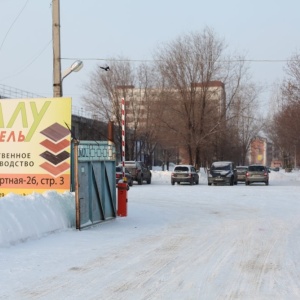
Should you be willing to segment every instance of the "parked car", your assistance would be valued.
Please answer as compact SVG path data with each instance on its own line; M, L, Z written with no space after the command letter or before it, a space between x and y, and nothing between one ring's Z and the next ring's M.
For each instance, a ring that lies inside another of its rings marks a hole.
M122 178L123 180L123 170L122 166L116 166L116 185ZM132 176L128 169L125 168L125 176L127 180L128 185L130 186L134 185L133 184Z
M199 175L195 168L191 165L175 165L173 172L171 174L171 184L174 185L176 181L178 183L176 184L185 183L189 183L190 185L197 184L198 186L199 182Z
M213 162L210 169L208 169L208 185L212 185L223 184L236 185L238 180L237 177L237 170L234 163L231 161L215 161L217 162Z
M125 168L127 168L130 173L132 177L132 180L138 182L139 185L142 185L143 183L144 180L145 182L146 180L147 184L151 184L151 181L152 175L150 170L143 162L139 161L126 161L124 162Z
M265 185L268 185L269 183L269 170L265 165L253 164L254 165L249 165L248 169L246 173L246 177L245 182L246 185L250 185L252 183L260 183L258 182L265 183Z
M236 166L237 172L237 181L244 182L245 182L246 174L247 169L248 171L248 166Z

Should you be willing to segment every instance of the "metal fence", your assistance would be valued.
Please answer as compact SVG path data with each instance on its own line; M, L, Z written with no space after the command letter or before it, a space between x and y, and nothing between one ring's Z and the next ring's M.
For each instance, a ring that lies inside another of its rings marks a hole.
M76 191L78 194L76 198L78 202L76 206L76 215L79 220L76 220L76 224L77 229L82 229L116 217L116 189L115 168L116 164L115 159L115 147L113 143L108 141L81 141L78 145L78 170L72 174L77 174L78 178L78 187Z

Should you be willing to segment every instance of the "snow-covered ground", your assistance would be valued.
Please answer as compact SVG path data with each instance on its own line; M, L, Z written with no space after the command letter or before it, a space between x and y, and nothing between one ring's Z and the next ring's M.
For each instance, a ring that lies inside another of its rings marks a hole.
M201 172L200 185L170 185L170 172L154 170L152 185L134 185L128 193L128 216L109 221L82 231L75 231L74 198L73 193L57 194L52 192L21 197L12 194L0 199L0 299L300 299L300 173L270 172L270 186L261 184L229 186L208 186L205 172Z

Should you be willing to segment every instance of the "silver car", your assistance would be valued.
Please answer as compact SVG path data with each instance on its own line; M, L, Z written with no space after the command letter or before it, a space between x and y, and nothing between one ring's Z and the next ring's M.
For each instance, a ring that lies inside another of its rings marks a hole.
M248 169L246 173L246 177L245 182L246 185L250 185L252 183L265 183L265 185L269 185L269 170L266 166L257 164L253 164L255 165L249 165Z
M174 168L173 172L171 174L171 184L174 185L177 181L177 184L184 183L189 183L190 185L197 184L198 186L199 182L199 175L195 168L191 165L176 165Z

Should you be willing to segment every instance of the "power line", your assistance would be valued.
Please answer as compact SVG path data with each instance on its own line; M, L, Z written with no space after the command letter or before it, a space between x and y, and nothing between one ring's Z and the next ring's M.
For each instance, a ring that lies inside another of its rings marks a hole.
M27 0L23 7L20 11L18 15L17 15L15 19L12 23L4 37L4 38L0 46L0 52L8 35L13 26L16 22L20 16L27 5L29 1L30 0Z
M67 58L60 58L63 60L76 60L78 59L88 61L86 60L95 61L110 61L127 62L151 62L160 61L158 60L148 60L132 59L118 59L96 58L69 58L65 57Z
M162 60L146 59L121 59L101 58L79 58L63 57L62 60L75 60L79 59L85 61L89 60L92 61L109 61L128 62L155 62L160 61ZM299 60L293 59L233 59L231 60L220 60L217 62L222 62L226 63L233 62L248 62L267 63L283 63L292 62L296 62Z
M48 47L49 45L52 41L52 38L42 49L37 55L37 56L33 58L30 62L19 71L18 71L11 75L0 79L0 81L6 80L7 79L18 75L23 72L31 66L42 54Z

